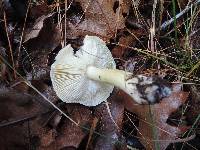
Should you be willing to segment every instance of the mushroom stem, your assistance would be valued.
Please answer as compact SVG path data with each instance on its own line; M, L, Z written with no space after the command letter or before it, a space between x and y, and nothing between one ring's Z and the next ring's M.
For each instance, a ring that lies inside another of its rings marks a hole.
M123 71L124 70L112 69L102 69L92 66L88 66L87 69L86 74L88 78L93 80L107 83L115 86L123 90L125 90L126 85L125 81L127 78L127 76L132 76L132 73Z
M153 103L157 102L163 98L168 96L171 94L171 90L170 85L163 80L164 79L153 77L147 77L143 75L132 76L134 75L132 73L116 69L102 69L92 66L88 66L86 72L86 74L88 78L96 81L103 82L114 85L115 86L121 89L128 94L138 103Z

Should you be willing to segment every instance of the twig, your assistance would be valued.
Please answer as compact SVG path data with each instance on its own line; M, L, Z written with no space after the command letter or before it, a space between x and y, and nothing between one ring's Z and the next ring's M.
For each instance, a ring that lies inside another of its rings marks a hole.
M169 20L165 22L161 25L160 29L163 30L168 26L172 24L176 18L177 19L180 18L180 17L191 9L199 4L200 4L200 0L197 0L195 3L190 5L191 6L186 6L186 8L175 16L176 17L172 18Z

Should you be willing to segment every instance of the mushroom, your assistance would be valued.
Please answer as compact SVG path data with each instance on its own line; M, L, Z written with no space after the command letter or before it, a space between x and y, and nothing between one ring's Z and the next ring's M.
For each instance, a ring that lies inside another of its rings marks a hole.
M162 79L155 77L147 77L143 75L139 75L135 76L132 73L121 70L116 69L116 65L112 56L104 41L99 38L95 36L88 36L86 35L83 42L83 46L75 53L73 49L70 44L65 47L61 49L56 57L54 62L51 67L50 75L52 82L53 87L58 97L63 101L67 103L79 103L88 106L95 106L106 100L112 92L114 87L115 86L121 89L131 96L137 103L154 103L165 97L169 96L171 93L171 89L169 85Z

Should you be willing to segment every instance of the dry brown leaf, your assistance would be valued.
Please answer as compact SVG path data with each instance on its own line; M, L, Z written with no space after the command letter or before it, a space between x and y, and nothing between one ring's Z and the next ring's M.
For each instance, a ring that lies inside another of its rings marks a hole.
M11 149L16 149L16 147L17 145L20 150L26 150L28 147L28 141L25 140L26 136L27 136L26 131L28 130L24 130L27 128L27 124L24 125L16 126L1 127L0 132L0 142L1 148L2 150Z
M108 101L109 105L109 111L105 104L101 104L96 110L98 114L99 112L101 119L101 128L98 132L102 134L104 136L100 136L97 140L97 142L95 146L95 150L102 150L106 149L110 150L119 149L124 149L123 140L122 140L120 131L121 131L123 121L124 106L122 101L120 97L117 96L119 95L114 95L110 97ZM120 148L115 146L118 142L120 147ZM111 117L112 115L112 119Z
M98 121L99 121L97 117L94 117L91 128L90 127L90 131L87 143L86 148L86 150L88 150L88 148L89 148L92 137L97 126Z
M43 1L42 3L35 5L30 8L30 16L33 18L38 18L42 16L43 15L47 15L49 12L48 6L46 1Z
M50 69L48 64L50 60L50 61L54 61L54 60L49 59L49 55L54 49L60 45L61 41L61 31L56 25L51 22L51 19L47 19L45 22L44 26L39 33L40 34L36 37L26 42L25 45L28 50L28 54L23 54L27 57L24 58L23 56L22 60L25 62L22 64L25 72L29 72L31 74L27 74L27 75L31 81L31 79L35 79L39 80L42 79L49 78L49 73Z
M30 69L32 69L30 74L27 74L27 77L32 80L36 79L37 80L48 79L49 77L50 67L48 65L48 53L43 52L39 52L39 51L32 54L35 56L32 56L33 59L31 63L33 67Z
M7 76L8 70L8 69L6 65L3 61L3 59L2 61L0 57L0 76L1 80L6 80L6 78L8 75ZM3 46L2 48L1 40L0 42L0 56L4 58L6 58L6 50Z
M78 148L79 145L85 136L86 136L87 132L84 133L84 130L80 127L77 126L73 123L68 121L68 123L67 123L62 127L62 131L61 135L57 138L57 141L58 149L61 149L67 147L73 147ZM91 124L90 121L91 113L88 108L83 107L79 106L81 107L77 107L73 108L73 112L69 114L71 114L74 121L78 122L81 126L85 126L86 125ZM72 107L74 107L73 105Z
M124 95L124 99L126 103L126 108L130 111L137 114L140 120L139 126L138 128L139 132L138 135L140 138L140 140L144 146L148 149L153 149L158 148L163 150L167 148L168 145L176 140L180 134L184 132L187 128L183 127L177 127L167 124L167 120L170 114L178 109L186 100L188 96L188 92L185 92L181 91L180 85L176 85L173 89L173 92L170 97L166 98L163 99L160 103L152 105L140 105L134 104L134 102L128 97Z
M75 24L68 22L68 25L70 29L67 31L67 38L71 39L73 36L73 39L78 37L79 35L83 36L87 34L92 35L90 34L96 35L107 41L112 37L114 36L118 29L121 29L125 27L125 18L129 11L129 7L131 6L131 1L129 0L120 0L122 1L112 0L107 1L105 0L77 0L76 2L80 3L81 7L84 12L84 20L79 22Z
M115 47L112 51L113 57L114 57L118 58L123 59L123 56L125 52L128 48L126 47L132 46L134 45L135 39L133 36L129 36L125 37L121 37L119 40L118 44L121 45L121 44L125 46L119 46Z
M89 132L89 125L88 127L88 131L84 130L84 129L80 127L82 126L86 127L88 125L92 124L92 116L91 112L88 107L83 106L75 104L67 104L66 106L71 118L79 124L80 126L77 126L72 122L68 120L65 120L63 124L60 126L56 135L56 138L54 138L53 134L52 134L54 130L53 129L49 130L46 131L46 134L44 134L40 135L44 142L45 143L41 144L39 149L42 150L46 149L44 150L60 149L73 147L74 148L78 148L80 143L87 134L87 132ZM46 138L49 136L51 140L51 142L47 142Z
M42 16L45 18L41 18L41 19L38 24L42 25L42 28L40 25L40 28L35 31L31 28L29 33L24 35L28 38L24 38L26 42L24 44L28 50L28 51L31 55L34 52L45 52L46 54L47 55L57 47L60 45L61 41L61 29L58 28L57 24L54 24L52 16L51 18L49 14L47 18L47 16Z
M200 113L200 94L199 89L195 86L197 85L190 85L189 87L191 96L190 103L190 104L186 113L186 116L188 121L191 125L195 122L197 118ZM200 122L199 123L200 125Z
M40 140L41 144L41 146L45 147L48 146L53 143L56 137L56 134L55 130L52 129L52 130L47 131L43 133L43 135Z
M142 29L135 29L131 30L127 29L125 31L129 33L129 35L124 34L120 37L119 41L116 45L116 47L112 49L112 53L114 57L123 59L127 59L125 55L127 54L125 53L130 53L131 51L135 51L129 47L135 47L136 43L142 43L139 39L143 36L149 34L147 33L146 33L144 29L140 28ZM113 42L112 44L114 44Z
M37 123L37 119L32 120L32 119L38 116L44 112L47 111L45 107L34 101L39 97L33 96L27 93L28 88L23 84L24 85L19 85L19 87L15 90L10 88L2 87L1 85L0 92L0 143L1 147L0 149L16 149L16 145L19 149L23 150L28 149L28 145L30 144L28 139L30 138L31 139L32 128L30 124L34 122L35 126L35 130L37 130L41 125ZM31 119L31 120L30 122L29 119Z
M53 15L51 14L47 15L44 15L38 18L35 22L32 29L26 34L25 33L24 42L28 42L27 41L34 38L38 36L40 32L43 27L44 21L45 19L50 17Z

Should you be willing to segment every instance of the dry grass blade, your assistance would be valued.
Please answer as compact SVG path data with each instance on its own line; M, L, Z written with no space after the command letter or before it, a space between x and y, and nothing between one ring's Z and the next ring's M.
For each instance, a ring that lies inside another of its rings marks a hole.
M11 60L13 70L14 76L15 80L16 78L16 70L13 56L13 52L10 39L7 26L7 23L6 14L4 10L4 23L7 37L9 49L9 52Z
M20 58L20 54L21 50L22 42L24 34L25 27L26 23L29 10L30 6L30 0L28 2L27 10L26 11L25 18L22 30L20 38L20 41L17 52L17 58L16 65L17 69L19 65L18 63Z
M98 122L98 118L95 117L93 120L92 125L90 129L89 137L87 142L86 149L87 150L88 150L90 142L92 138L92 136L94 132Z

